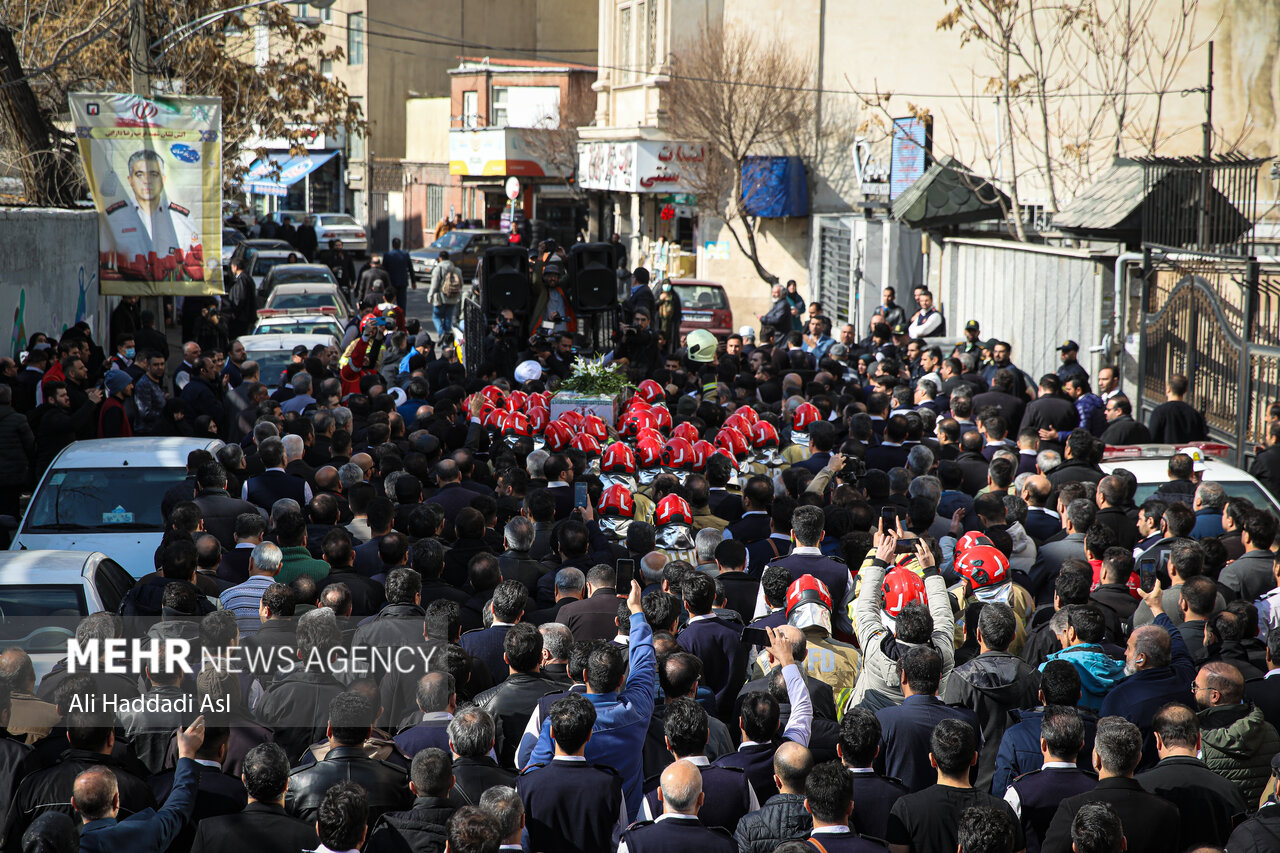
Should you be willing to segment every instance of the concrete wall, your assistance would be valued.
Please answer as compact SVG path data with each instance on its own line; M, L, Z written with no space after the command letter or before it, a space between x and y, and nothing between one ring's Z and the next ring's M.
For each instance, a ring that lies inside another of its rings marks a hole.
M410 98L405 101L406 125L405 160L415 163L449 163L450 98L446 97L429 98Z
M1080 343L1079 361L1093 375L1101 365L1100 356L1089 351L1100 344L1109 327L1112 300L1111 277L1107 263L1084 252L1023 245L1007 242L957 239L946 241L942 249L940 303L947 320L948 340L961 341L965 322L974 318L980 322L984 339L992 337L1012 343L1012 361L1036 380L1046 372L1055 372L1060 360L1055 350L1066 338ZM909 304L909 295L899 294L899 303Z
M105 301L100 298L98 274L98 221L96 212L33 208L0 208L0 245L8 249L0 252L0 305L5 306L0 316L0 353L15 357L33 333L41 331L55 338L81 320L91 323L98 341L103 340L106 322ZM37 248L42 250L19 250L19 247Z

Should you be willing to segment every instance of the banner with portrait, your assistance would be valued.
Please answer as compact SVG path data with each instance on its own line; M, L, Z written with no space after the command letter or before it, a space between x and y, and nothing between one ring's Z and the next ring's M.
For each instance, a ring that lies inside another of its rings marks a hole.
M116 93L74 93L69 96L71 114L93 201L99 216L100 289L106 295L210 295L222 293L221 105L219 97L150 97Z

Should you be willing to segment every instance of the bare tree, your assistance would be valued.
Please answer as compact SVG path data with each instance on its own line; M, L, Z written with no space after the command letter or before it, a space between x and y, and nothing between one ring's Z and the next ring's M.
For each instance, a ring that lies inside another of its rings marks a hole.
M230 11L244 4L243 0L145 0L149 54L144 71L168 92L220 96L223 108L223 156L225 180L233 185L244 171L239 155L254 139L280 139L300 151L312 133L364 132L359 105L351 100L343 84L320 73L322 62L343 58L342 48L324 49L324 34L294 21L292 4L274 3L246 11ZM0 130L5 147L0 160L22 169L30 198L50 198L48 187L28 176L25 164L45 162L69 148L71 140L50 118L66 113L68 91L127 91L131 72L129 0L0 0L0 25L12 31L23 84L13 83L14 91L26 85L34 97L15 103L7 88L0 98ZM42 117L48 129L47 141L33 132ZM1 74L14 75L7 59L0 55Z
M794 52L783 40L759 40L746 30L731 24L712 30L705 29L689 43L697 47L673 57L668 107L672 135L703 143L706 157L688 178L701 213L724 222L740 251L750 259L760 279L772 285L780 279L761 264L757 237L760 221L744 210L742 170L748 156L814 151L821 133L815 133L816 99L811 60Z

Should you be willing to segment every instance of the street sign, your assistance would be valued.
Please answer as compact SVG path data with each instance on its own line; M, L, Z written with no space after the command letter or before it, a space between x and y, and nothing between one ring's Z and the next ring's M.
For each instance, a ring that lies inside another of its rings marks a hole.
M512 176L507 179L505 186L505 193L508 198L513 201L517 199L520 193L520 183L517 177Z

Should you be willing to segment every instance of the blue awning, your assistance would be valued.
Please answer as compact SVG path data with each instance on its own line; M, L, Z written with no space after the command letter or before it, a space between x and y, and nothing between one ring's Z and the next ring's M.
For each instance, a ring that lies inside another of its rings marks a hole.
M243 179L244 188L251 194L262 195L283 196L287 194L287 188L322 166L335 156L336 152L307 152L306 154L291 156L287 154L270 154L266 160L257 160L245 175ZM274 171L278 171L275 176L270 175Z

